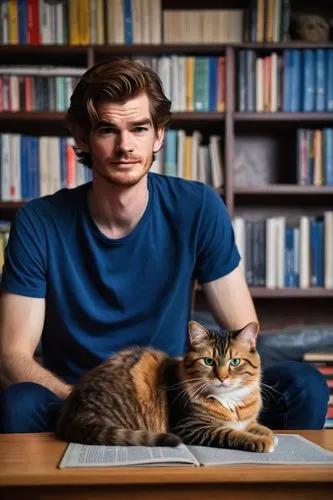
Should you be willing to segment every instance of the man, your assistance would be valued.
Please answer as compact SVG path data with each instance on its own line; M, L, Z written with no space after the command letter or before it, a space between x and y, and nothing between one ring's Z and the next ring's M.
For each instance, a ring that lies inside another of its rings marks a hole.
M150 345L177 356L184 352L190 315L191 293L194 278L201 283L212 313L221 326L238 329L257 319L253 304L241 270L230 219L221 198L207 185L149 173L154 154L162 148L165 130L170 120L170 102L164 95L159 78L152 70L127 59L96 65L85 74L74 91L67 116L77 147L77 154L82 162L93 169L93 182L72 190L61 190L53 195L31 201L17 211L7 248L2 283L0 338L1 364L10 384L1 395L2 432L38 432L54 429L53 409L58 408L82 373L96 365L116 351L130 344ZM270 397L265 399L266 407L262 417L264 423L273 428L322 428L328 396L324 378L315 370L305 365L286 363L264 373L265 384L276 386ZM43 366L34 360L34 353L41 339L43 354Z

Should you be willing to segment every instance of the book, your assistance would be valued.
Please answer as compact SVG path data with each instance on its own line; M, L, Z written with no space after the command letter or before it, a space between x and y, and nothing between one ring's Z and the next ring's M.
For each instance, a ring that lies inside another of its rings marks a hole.
M176 447L115 446L87 445L76 443L69 443L58 466L60 469L78 467L127 467L132 466L157 467L170 466L193 467L227 465L256 464L295 464L311 465L320 464L333 466L333 453L296 434L277 434L278 442L274 452L261 453L201 446L188 446L181 444Z

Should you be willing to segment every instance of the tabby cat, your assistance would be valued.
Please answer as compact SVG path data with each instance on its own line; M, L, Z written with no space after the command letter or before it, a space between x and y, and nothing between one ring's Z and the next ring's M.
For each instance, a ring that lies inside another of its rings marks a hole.
M187 350L183 358L172 358L161 352L150 348L130 347L116 354L84 375L65 402L58 419L56 433L61 439L88 444L119 445L176 446L180 443L230 448L261 452L272 452L277 441L270 429L256 423L261 406L260 379L260 358L255 346L258 327L254 322L237 331L224 330L219 333L208 330L198 323L189 321L189 340Z

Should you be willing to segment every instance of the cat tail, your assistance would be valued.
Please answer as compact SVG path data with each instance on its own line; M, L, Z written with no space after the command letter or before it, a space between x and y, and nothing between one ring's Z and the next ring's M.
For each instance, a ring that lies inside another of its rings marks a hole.
M155 432L147 430L135 430L117 427L113 427L102 425L102 426L94 424L92 425L86 424L83 428L67 425L58 425L57 432L58 437L70 442L78 442L84 444L90 444L110 446L114 445L121 446L141 445L142 446L167 446L174 447L182 442L181 438L175 434L169 433Z

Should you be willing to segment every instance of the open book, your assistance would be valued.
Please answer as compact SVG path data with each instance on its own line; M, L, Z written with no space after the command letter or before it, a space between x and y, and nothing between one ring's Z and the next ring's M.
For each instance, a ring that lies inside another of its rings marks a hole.
M331 464L333 474L333 453L326 450L296 434L277 434L279 441L273 453L259 453L199 446L187 446L182 444L174 448L170 447L118 446L100 446L69 443L61 460L58 468L79 467L152 466L190 466L197 467L204 466L254 464L320 464L324 465Z

